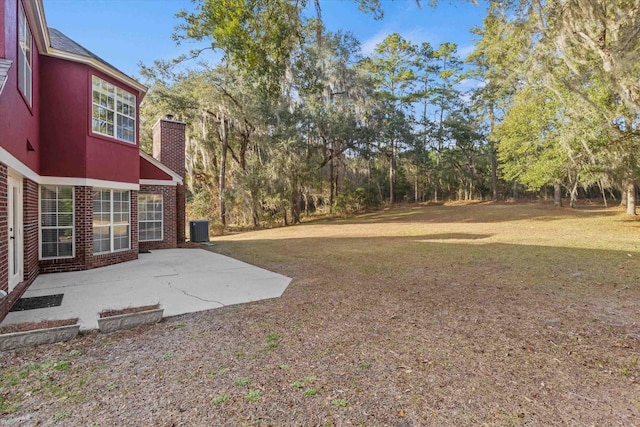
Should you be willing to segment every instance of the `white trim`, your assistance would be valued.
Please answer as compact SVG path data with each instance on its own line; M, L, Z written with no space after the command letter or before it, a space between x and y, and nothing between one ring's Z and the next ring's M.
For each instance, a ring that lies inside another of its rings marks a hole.
M139 191L141 185L154 185L175 186L178 184L183 184L182 178L174 172L151 156L140 150L140 156L144 158L157 167L172 177L172 180L140 179L138 183L129 183L88 178L42 176L38 175L2 147L0 147L0 162L4 164L26 178L39 184L44 185L73 186L82 186L108 188Z
M40 176L2 147L0 147L0 162L5 164L8 168L12 169L24 177L38 184L47 185L72 186L84 186L109 188L138 191L140 183L131 183L103 180L88 178L62 177Z
M178 183L174 181L164 180L141 179L140 181L140 185L164 186L177 186Z
M136 112L138 108L138 96L132 92L124 89L119 86L105 80L94 74L91 76L92 98L92 132L96 134L101 135L134 145L137 145L137 135L138 125ZM101 117L95 117L95 106L100 110L105 110L113 114L113 134L105 133L95 129L96 120L100 129ZM119 121L120 117L133 121L133 141L120 137L119 132L121 129L130 130L125 127L120 128ZM110 94L107 86L113 87L113 108L111 109L100 103L101 96L103 95L110 99ZM128 115L118 111L118 102L133 109L133 116ZM97 92L99 95L99 102L95 103L95 96ZM130 104L126 98L133 97L133 104Z
M133 245L132 238L132 201L131 192L128 190L128 201L129 205L127 226L128 228L128 248L114 249L114 228L117 226L121 226L124 224L114 224L114 191L121 192L117 189L107 188L98 188L93 191L100 191L109 192L110 197L109 224L96 226L97 225L92 224L92 229L98 227L109 228L109 233L110 247L109 251L93 252L93 256L127 251L131 250ZM95 237L92 243L92 246L95 242ZM92 196L92 203L93 201L93 194ZM95 216L95 211L93 213ZM101 213L106 213L102 211Z
M38 183L44 185L75 186L81 186L105 188L121 190L130 190L139 191L139 184L135 183L130 183L101 180L89 178L78 178L56 177L41 176Z
M75 221L76 217L75 212L76 203L75 198L75 191L74 187L71 187L72 199L72 227L71 225L72 233L72 256L44 257L43 258L42 251L43 240L42 237L42 193L41 189L42 185L38 185L38 234L39 256L39 261L46 260L50 260L71 259L75 258L75 251L76 247L75 242L75 230L76 232ZM46 229L59 229L55 227L49 227Z
M151 242L164 241L164 195L161 193L156 193L150 194L147 193L143 194L139 194L138 197L138 242ZM146 196L159 196L161 200L160 206L161 208L161 220L140 220L140 200ZM158 222L160 223L160 227L161 235L160 239L150 239L140 240L140 223L156 223Z
M19 174L26 178L39 183L39 175L38 175L2 147L0 147L0 162L4 163L8 167L14 170Z
M8 290L10 292L14 290L16 286L24 280L24 215L23 194L24 190L23 177L16 174L11 170L7 170L7 234L3 238L7 238L7 254ZM17 224L11 237L11 228L13 224ZM14 265L18 270L14 275L13 270ZM14 194L13 189L14 185L17 190L17 194ZM9 240L13 240L14 244Z
M62 51L51 47L50 39L47 26L44 8L42 4L42 0L37 0L24 2L25 13L32 18L34 26L37 26L39 31L32 31L32 35L36 41L39 54L50 56L90 65L102 72L136 89L140 95L140 100L146 93L148 88L125 74L95 59L88 57Z
M44 13L44 9L42 4L42 0L36 0L34 1L24 1L23 4L25 11L34 27L38 27L38 31L34 32L32 27L32 35L37 46L38 54L45 54L50 43L47 27L46 20Z
M141 150L140 152L140 156L151 163L158 168L172 177L172 181L179 184L183 184L183 178L175 172L159 161L150 155L145 152ZM144 181L164 181L162 180L140 180L140 184ZM149 184L152 185L169 185L167 184Z
M93 58L66 52L49 46L46 53L49 56L89 65L96 69L117 80L132 87L138 91L141 98L146 94L148 88L130 77L112 68Z

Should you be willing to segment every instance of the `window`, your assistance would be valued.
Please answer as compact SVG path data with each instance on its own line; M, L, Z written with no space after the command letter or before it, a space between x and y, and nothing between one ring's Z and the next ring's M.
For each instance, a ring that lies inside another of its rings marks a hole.
M18 17L18 42L19 46L18 51L18 87L30 106L32 103L32 37L22 5L20 3Z
M93 75L92 80L92 129L94 133L109 136L127 142L135 144L136 140L136 96Z
M93 192L93 250L94 254L113 252L122 250L126 250L130 248L130 191L124 191L104 189L95 189Z
M41 259L64 258L73 257L74 241L74 202L73 187L53 186L40 186L40 229Z
M159 194L139 194L138 199L139 231L139 241L163 241L163 196Z

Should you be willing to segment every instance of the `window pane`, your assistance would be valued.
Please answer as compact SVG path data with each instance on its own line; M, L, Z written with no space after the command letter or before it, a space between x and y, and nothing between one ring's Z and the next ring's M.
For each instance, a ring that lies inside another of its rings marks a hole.
M41 199L56 199L56 187L42 186L41 187Z
M74 207L73 198L73 187L61 186L40 186L40 223L41 231L40 235L41 253L41 258L69 257L73 255L73 225L73 211Z
M42 200L41 201L41 211L44 213L55 213L56 211L56 206L57 204L55 199L52 200L44 199Z
M162 240L162 195L155 194L155 195L138 195L139 213L139 241L143 241Z
M67 227L73 226L73 215L71 214L59 214L58 217L58 226L62 226Z
M58 187L59 192L58 196L60 199L71 200L73 199L73 187Z
M58 256L61 257L69 257L73 256L73 249L72 242L66 242L64 243L60 243L58 246Z

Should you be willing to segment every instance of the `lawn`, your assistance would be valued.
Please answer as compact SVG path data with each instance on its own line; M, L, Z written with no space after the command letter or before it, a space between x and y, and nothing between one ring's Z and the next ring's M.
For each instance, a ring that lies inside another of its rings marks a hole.
M91 333L71 342L0 354L0 425L133 425L184 426L201 425L435 426L488 425L635 425L640 417L640 221L625 217L619 210L593 206L575 210L540 204L481 204L418 206L378 211L347 219L311 221L297 226L242 233L215 238L213 250L295 278L282 298L166 319L160 325L107 335Z

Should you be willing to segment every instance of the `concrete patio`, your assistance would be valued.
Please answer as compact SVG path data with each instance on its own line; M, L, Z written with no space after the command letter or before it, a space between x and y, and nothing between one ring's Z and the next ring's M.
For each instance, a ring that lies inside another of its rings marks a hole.
M74 318L78 316L82 330L97 329L98 313L106 309L119 309L160 303L166 317L265 299L280 297L290 282L290 278L262 269L234 259L201 249L165 249L140 254L138 260L86 271L40 275L25 293L22 298L64 294L61 306L13 312L9 313L2 324Z

